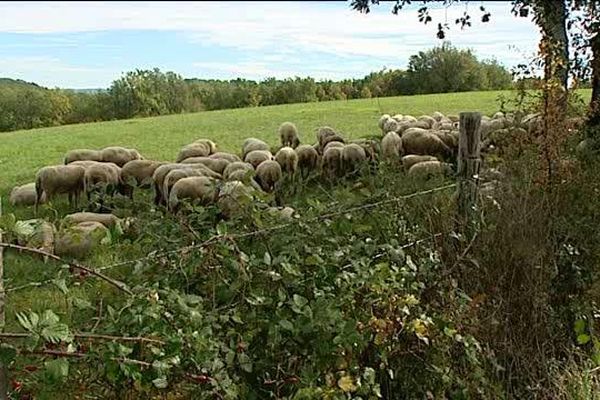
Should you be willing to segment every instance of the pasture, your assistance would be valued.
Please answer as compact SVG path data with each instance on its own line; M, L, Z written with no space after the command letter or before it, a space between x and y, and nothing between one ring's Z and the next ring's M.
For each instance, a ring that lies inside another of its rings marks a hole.
M6 195L14 185L32 181L38 169L46 165L62 163L63 155L69 150L77 148L100 148L113 145L135 147L147 158L161 160L173 160L181 146L199 138L207 138L216 142L224 151L238 152L244 139L248 137L255 137L273 144L277 142L277 128L283 121L293 121L297 126L303 143L314 143L316 126L330 125L350 138L379 134L376 121L382 113L401 113L415 115L429 114L437 110L447 114L455 114L467 110L477 110L489 115L498 110L498 95L511 93L504 91L490 91L423 95L284 105L216 111L85 124L81 124L6 133L0 134L0 194Z

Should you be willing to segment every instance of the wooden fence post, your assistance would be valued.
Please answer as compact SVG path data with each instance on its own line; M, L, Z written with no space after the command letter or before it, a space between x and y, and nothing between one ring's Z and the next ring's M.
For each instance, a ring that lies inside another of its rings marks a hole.
M0 247L0 332L3 332L5 327L5 293L3 277L4 270L3 266L3 247ZM0 361L0 400L8 399L8 373L7 366ZM2 197L0 197L0 219L2 216ZM0 229L0 242L2 242L2 232Z
M472 237L475 210L479 183L479 173L481 164L480 151L481 130L480 132L481 116L480 112L460 112L460 130L457 166L458 180L458 220L461 226L461 230Z

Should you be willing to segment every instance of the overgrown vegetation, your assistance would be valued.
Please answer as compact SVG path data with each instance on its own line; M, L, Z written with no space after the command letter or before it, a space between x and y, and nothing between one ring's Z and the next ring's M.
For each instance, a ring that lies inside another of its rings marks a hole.
M438 47L411 57L407 70L384 70L372 73L361 79L348 79L337 82L331 81L316 81L312 78L290 78L283 80L272 78L259 82L244 79L220 80L185 79L173 72L162 72L158 69L130 71L114 81L109 89L95 92L82 92L67 90L49 90L35 85L6 80L0 83L0 131L8 131L86 122L92 122L212 110L324 101L396 96L403 95L510 89L512 84L512 78L509 72L495 60L479 61L470 50L460 50L446 43Z

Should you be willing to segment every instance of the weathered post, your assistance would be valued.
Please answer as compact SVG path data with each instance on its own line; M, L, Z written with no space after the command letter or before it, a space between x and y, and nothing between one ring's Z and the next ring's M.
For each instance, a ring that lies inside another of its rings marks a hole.
M481 162L480 155L480 145L481 133L480 129L481 119L481 114L478 112L462 112L460 115L460 130L457 166L458 180L458 220L460 225L460 229L471 238L473 231L474 218L479 182L479 174Z
M3 247L0 247L0 332L4 332L5 322L5 292L3 278ZM8 399L8 374L7 367L0 359L0 400ZM2 197L0 197L0 219L2 216ZM2 242L2 232L0 229L0 242Z

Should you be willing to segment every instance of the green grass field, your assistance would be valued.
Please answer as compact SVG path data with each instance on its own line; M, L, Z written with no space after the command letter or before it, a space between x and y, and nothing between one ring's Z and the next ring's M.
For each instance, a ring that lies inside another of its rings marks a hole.
M311 143L315 141L314 129L323 125L329 125L344 132L348 136L354 138L378 133L377 120L381 113L396 113L418 115L431 113L437 110L450 114L470 110L477 110L490 115L498 109L497 96L505 92L491 91L448 94L440 94L286 105L216 111L97 123L82 124L7 133L0 133L0 194L6 195L14 185L33 181L36 170L46 165L62 163L62 158L66 151L77 148L100 148L111 145L120 145L137 148L147 159L172 160L176 157L179 148L197 138L209 138L215 141L221 149L238 152L244 139L248 137L256 137L275 145L278 141L276 134L279 124L285 121L292 121L298 126L302 141Z

